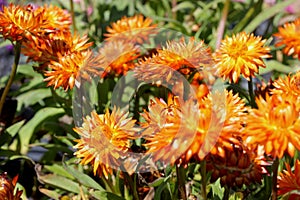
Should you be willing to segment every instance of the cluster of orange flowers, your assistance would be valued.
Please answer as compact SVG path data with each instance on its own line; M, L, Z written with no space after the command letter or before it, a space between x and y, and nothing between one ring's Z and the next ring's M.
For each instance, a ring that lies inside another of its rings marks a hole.
M219 77L234 83L238 82L241 75L248 80L259 72L259 67L265 67L264 59L271 57L270 50L261 37L243 32L224 39L219 49L212 53L203 41L196 41L193 37L187 41L183 38L170 41L150 55L144 55L141 44L149 42L149 37L159 31L150 19L140 15L122 18L107 28L106 39L103 46L99 48L95 57L89 49L92 45L86 36L81 37L71 34L69 27L71 20L69 14L56 7L46 6L37 8L16 6L11 4L0 13L0 32L4 37L13 41L22 42L24 54L31 60L39 63L39 69L44 71L48 85L52 85L56 88L72 89L78 75L87 78L89 73L106 78L123 75L132 69L138 79L158 85L167 84L172 79L171 89L177 94L169 94L167 101L157 98L151 100L148 107L141 115L144 120L139 128L135 127L136 121L117 108L102 114L92 113L84 119L82 126L74 129L81 137L77 142L75 155L82 159L81 164L92 163L94 173L108 177L113 171L111 165L120 165L130 150L130 141L142 137L147 141L144 145L153 160L185 166L190 162L206 160L208 170L212 172L211 182L221 178L221 184L236 187L261 181L264 171L265 156L281 159L286 153L293 157L296 150L300 150L300 72L277 79L272 83L273 88L256 98L257 109L248 107L242 99L231 91L209 92L210 86L205 81L212 82ZM298 33L300 29L300 20L282 26L275 35L278 39L277 46L285 45L283 52L289 55L300 56ZM279 184L279 195L300 188L300 164L297 160L294 174L287 164L287 170L280 175ZM194 95L188 94L188 98L183 98L186 89L181 77L191 81L192 88L196 91Z

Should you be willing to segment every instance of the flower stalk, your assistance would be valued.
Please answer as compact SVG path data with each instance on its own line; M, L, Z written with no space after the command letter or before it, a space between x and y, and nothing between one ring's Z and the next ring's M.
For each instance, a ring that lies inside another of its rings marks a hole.
M273 200L277 200L277 178L278 174L279 160L277 157L274 161L272 168L273 173L272 180L272 194L271 199Z
M12 66L12 70L11 71L10 76L2 94L0 102L0 115L1 117L3 107L6 99L6 97L10 89L12 84L17 71L17 68L19 63L21 51L21 42L16 42L15 46L14 44L14 49L15 55L14 62Z
M187 200L185 184L185 170L183 166L182 165L176 164L176 172L178 184L179 198L179 199L183 200Z

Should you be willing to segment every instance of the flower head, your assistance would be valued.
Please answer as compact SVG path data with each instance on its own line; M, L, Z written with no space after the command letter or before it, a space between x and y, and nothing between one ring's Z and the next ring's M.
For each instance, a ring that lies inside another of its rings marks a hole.
M82 158L81 164L86 164L91 163L93 166L93 170L94 174L103 175L107 178L108 174L112 174L112 169L121 166L120 160L123 158L130 148L130 140L135 138L135 134L137 133L138 129L134 127L135 121L128 117L128 113L123 112L118 109L114 108L110 114L108 110L105 114L98 115L94 110L90 115L85 118L81 127L76 127L74 130L82 137L76 141L77 143L74 147L78 150L74 153L78 158Z
M3 7L3 11L1 12L0 13L0 32L3 36L5 39L9 39L13 41L19 41L24 39L28 39L31 40L34 34L35 36L39 31L40 26L43 24L43 13L41 12L38 13L34 12L34 9L32 5L28 5L23 7L19 5L15 5L11 3L8 7Z
M5 173L0 174L0 198L6 200L20 200L22 199L21 196L23 192L21 189L21 191L18 189L15 191L14 192L15 188L17 182L18 176L17 176L11 180L7 175L6 171Z
M278 78L280 79L275 80L273 84L275 88L271 91L272 93L273 94L282 96L285 99L287 99L291 101L299 101L300 99L300 71L297 72L297 73L293 75L289 75L283 78Z
M138 78L145 81L150 81L159 85L163 81L168 83L172 77L174 79L180 79L180 73L184 75L189 75L194 73L197 69L200 74L202 69L208 72L208 68L213 65L213 60L211 56L209 48L204 45L203 41L197 42L191 37L187 43L182 37L180 41L171 41L167 42L166 46L161 49L158 49L156 54L153 56L144 60L140 60L138 66L134 69L135 75ZM208 75L207 72L204 76Z
M74 86L76 78L81 75L83 79L90 76L86 73L95 73L101 76L102 72L96 68L102 65L102 60L97 57L94 57L91 51L87 51L79 53L74 53L70 55L64 56L59 56L57 61L50 61L48 66L48 70L43 73L47 78L44 79L44 81L48 81L47 87L53 85L55 90L59 87L63 87L65 90L72 89Z
M161 99L156 98L156 99L150 101L150 103L148 107L149 111L145 111L141 114L146 121L141 126L145 129L142 133L142 135L147 141L145 145L148 149L146 153L154 155L153 156L154 161L161 161L170 164L168 163L174 164L181 155L186 149L186 145L189 144L188 139L192 139L194 134L197 127L197 121L195 124L195 119L199 118L199 113L197 109L197 105L193 101L189 101L185 102L179 100L179 97L175 96L169 95L167 103Z
M107 37L107 40L121 40L133 43L137 43L142 44L143 42L148 40L149 35L155 33L155 27L157 26L152 24L152 20L149 18L145 18L141 15L136 15L131 17L126 17L126 16L116 22L112 23L111 27L107 27L107 32L109 32L104 35Z
M263 163L262 158L254 148L254 150L244 145L242 141L238 141L240 142L234 144L229 148L225 147L224 150L225 157L218 155L209 154L206 158L207 164L207 170L212 172L211 177L211 182L215 182L220 177L220 182L222 186L226 186L232 188L236 187L240 188L244 185L249 185L255 183L261 183L265 170L261 164Z
M0 14L0 31L5 39L9 39L13 41L28 41L37 42L38 38L47 34L52 33L52 34L63 31L69 31L69 27L71 23L71 16L66 11L54 6L47 6L34 8L32 5L22 6L11 4L9 6L3 7L3 11Z
M118 76L121 75L126 74L126 72L134 68L135 66L134 60L140 55L140 51L138 47L135 45L131 43L127 43L121 40L111 40L113 41L109 41L105 42L104 46L99 49L99 55L103 57L107 66L105 66L104 70L103 77L105 77L109 75L114 75Z
M265 152L270 155L274 157L282 158L285 152L289 153L289 155L293 156L296 149L300 149L300 109L296 102L292 101L289 101L278 95L273 95L271 96L267 95L265 100L261 97L257 98L256 100L258 108L250 110L246 122L246 126L243 132L245 140L248 144L256 145L260 145L264 146Z
M247 34L243 32L232 36L233 37L227 37L223 40L219 49L217 49L214 55L216 63L217 73L220 76L224 78L228 78L230 82L237 83L241 74L248 80L252 76L259 71L259 67L266 67L262 59L271 57L269 53L270 49L269 47L264 47L266 40L262 40L259 36L257 37L252 34Z
M207 97L200 99L199 104L199 110L200 114L198 126L196 135L191 145L186 152L185 159L188 160L192 157L194 157L199 160L204 159L209 153L213 155L217 155L221 157L225 157L225 152L224 147L228 150L232 149L232 145L236 143L239 144L237 137L239 137L245 118L247 109L243 101L237 94L235 95L230 91L225 91L224 93L220 92L214 93L209 93Z
M299 195L300 187L300 161L298 160L296 160L294 172L292 172L291 167L289 164L285 163L286 166L286 170L285 170L279 174L278 179L278 183L277 181L278 187L278 195L283 195L289 193L290 193L288 200L300 199L300 193ZM292 192L297 192L298 190L298 193L294 193Z
M294 22L286 23L281 27L278 28L279 33L274 34L278 40L275 45L276 47L284 45L285 46L283 49L283 53L290 56L291 55L300 59L300 40L298 36L299 36L300 30L300 17L298 20L297 18Z

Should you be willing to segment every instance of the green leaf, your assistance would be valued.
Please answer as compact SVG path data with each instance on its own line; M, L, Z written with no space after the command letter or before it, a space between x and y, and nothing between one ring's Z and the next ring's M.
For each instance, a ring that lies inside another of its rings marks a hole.
M90 192L90 193L94 198L104 200L125 200L125 199L115 194L108 192L92 191L94 192Z
M51 199L58 200L59 200L59 199L61 195L57 193L57 192L53 190L49 190L44 188L39 188L39 191L44 194L51 198Z
M16 110L20 110L21 107L27 107L34 104L39 103L42 105L44 104L43 99L48 98L46 97L51 97L51 92L49 88L41 88L39 89L31 90L18 96L17 98L18 102L18 109Z
M52 164L54 165L48 165L44 166L44 168L50 171L55 174L71 179L75 179L74 178L68 171L67 172L65 168L57 164Z
M287 74L292 72L296 72L299 68L300 67L296 66L293 67L285 65L275 60L268 60L270 61L265 61L266 68L261 68L259 69L259 73L260 75L265 74L267 73L275 70L276 71Z
M63 165L67 172L68 172L73 176L75 177L78 182L85 186L96 189L100 191L105 191L104 188L93 179L89 176L85 174L84 173L79 171L72 167L67 165L64 161L63 164Z
M157 187L163 183L165 179L166 178L161 177L157 179L148 185L151 187Z
M18 132L24 123L26 121L24 120L21 121L16 123L7 128L6 131L11 135L9 136L14 137Z
M173 13L174 12L186 9L194 9L195 7L195 5L190 1L184 1L178 4L174 7L172 9Z
M80 188L79 184L67 178L53 174L50 174L46 175L39 175L38 178L42 183L45 183L61 189L78 194L80 193Z
M266 11L267 10L264 10L259 14L245 27L244 31L248 33L250 33L254 31L261 23L275 15L281 11L287 6L291 4L297 0L287 0L279 3L277 3Z
M223 197L223 195L225 190L226 189L222 188L221 189L220 180L219 178L215 183L210 184L212 189L213 195L216 196L220 199L224 198Z
M28 150L29 146L30 140L35 131L36 128L45 120L49 117L51 117L57 115L62 115L64 112L65 111L61 108L57 108L47 107L42 109L41 109L35 114L33 118L29 121L20 129L19 134L21 145L21 152L22 154L26 154Z

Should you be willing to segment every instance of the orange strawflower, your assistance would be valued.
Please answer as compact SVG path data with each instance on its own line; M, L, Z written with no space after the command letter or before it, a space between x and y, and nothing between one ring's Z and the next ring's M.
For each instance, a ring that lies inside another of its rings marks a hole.
M32 42L37 42L38 38L44 35L51 33L56 33L62 31L69 31L69 27L71 23L71 17L66 10L63 10L57 7L44 5L44 7L39 7L35 9L32 5L23 6L11 4L9 6L3 7L3 11L0 14L0 32L5 39L9 39L13 41L29 40Z
M277 183L278 189L278 195L285 195L288 193L289 193L288 200L299 200L300 198L300 192L299 194L300 188L300 161L298 160L297 159L294 167L294 171L292 172L290 165L287 163L285 163L286 169L287 170L284 170L279 174Z
M128 17L124 16L123 18L111 24L111 27L107 27L107 32L109 33L104 34L107 38L105 39L110 40L121 40L135 44L136 43L142 44L144 42L148 40L150 34L152 34L156 32L155 27L157 26L154 24L152 24L152 19L148 18L145 18L141 15L134 15L136 16Z
M54 60L50 62L48 66L49 70L45 71L44 74L47 78L44 79L44 81L48 81L47 86L53 85L55 90L56 89L61 86L65 90L72 89L78 76L80 76L85 79L89 79L93 76L92 74L100 76L103 72L99 68L103 65L103 61L99 57L95 57L91 51L87 51L79 53L74 53L70 55L64 56L59 56L57 61Z
M22 199L21 196L23 192L22 190L16 189L16 191L15 192L15 187L18 179L18 175L13 178L12 180L8 177L6 172L5 172L0 175L0 199L7 200L20 200Z
M300 99L300 71L297 72L297 73L293 75L289 75L283 78L279 78L276 80L275 80L273 84L275 88L270 92L273 94L282 96L282 98L287 99L291 101L299 101Z
M210 181L213 182L220 178L221 186L226 186L232 188L240 188L244 185L248 185L256 183L261 183L263 176L262 176L266 171L262 164L266 162L263 161L263 156L258 154L258 150L252 149L244 145L242 141L231 143L231 147L227 147L223 148L225 156L216 155L210 154L206 157L207 166L207 170L212 172Z
M6 40L7 39L14 41L26 40L27 39L32 40L32 36L33 37L39 33L40 27L43 23L43 13L41 12L38 13L34 12L34 9L32 5L28 5L23 7L19 5L15 5L11 3L8 7L3 7L3 11L1 12L0 13L0 32Z
M282 158L286 151L290 156L294 156L295 149L300 149L300 108L295 101L289 101L278 95L273 95L271 96L267 95L265 99L259 96L256 100L258 108L256 109L251 109L247 117L246 126L243 132L245 140L248 144L259 145L264 146L265 152L273 157Z
M300 41L299 37L300 31L300 18L299 18L294 21L295 22L286 23L281 27L278 28L279 33L274 34L278 40L275 45L276 47L284 45L285 46L283 49L283 53L290 56L291 55L294 57L298 57L299 60L300 58Z
M173 80L182 78L179 73L176 73L176 71L184 75L189 75L198 70L200 74L203 67L207 72L207 68L213 65L213 60L210 53L210 49L201 41L198 42L193 39L195 38L190 38L187 43L182 37L180 41L171 41L167 42L166 46L161 49L158 49L156 54L153 56L144 60L140 60L139 64L134 70L136 77L142 80L155 83L159 85L163 82L168 83L172 78Z
M184 158L188 161L191 157L195 157L196 159L201 160L208 154L217 155L224 158L225 156L225 152L224 147L228 150L232 149L232 145L236 143L239 144L239 142L236 138L239 136L244 124L247 109L243 100L236 94L235 96L230 90L229 92L225 90L224 93L220 92L214 93L209 93L207 97L200 99L199 104L200 117L196 136L193 141L191 145L187 150Z
M126 72L134 68L135 66L134 60L140 55L140 51L138 47L131 43L127 43L121 40L111 40L113 41L108 41L104 43L104 47L103 45L99 50L99 55L103 57L105 60L106 66L104 66L104 71L105 71L102 76L105 77L109 75L116 76L126 74Z
M95 111L91 111L91 115L84 118L82 126L74 128L74 131L78 133L81 137L80 139L74 140L78 143L73 147L78 150L74 153L78 158L82 158L81 164L86 164L91 163L93 166L93 170L94 174L103 175L108 179L108 175L112 173L112 169L115 169L121 166L121 161L124 157L130 148L130 141L135 138L135 136L139 129L135 128L135 122L132 118L128 117L128 113L122 112L121 110L114 107L111 113L107 110L106 114L102 114L98 115Z
M41 27L38 27L42 30L43 30L49 34L50 33L63 32L67 31L68 33L70 30L70 26L72 22L71 16L69 12L66 10L64 10L56 6L50 5L45 5L40 7L39 7L34 11L37 13L42 13L43 17L43 23Z
M148 141L144 145L148 148L147 153L152 155L154 161L160 161L166 164L174 164L181 155L181 154L185 152L186 148L190 141L186 139L192 140L194 134L197 128L197 122L195 123L199 117L199 112L197 108L197 104L192 101L183 102L182 100L180 101L179 97L175 96L169 95L167 103L164 100L156 98L154 100L150 100L150 104L148 106L149 111L145 111L141 115L145 120L145 122L141 124L144 129L142 136Z
M89 49L93 44L92 42L88 42L89 38L85 35L81 37L81 36L76 33L72 35L71 32L61 32L56 34L50 38L47 36L42 37L34 43L32 42L26 42L23 44L22 53L28 57L28 61L33 61L37 62L42 66L47 66L50 61L58 61L60 56L61 57L69 55L73 53L78 53L83 52Z
M208 96L199 100L199 105L193 100L184 101L179 104L179 97L169 98L168 104L158 98L150 102L149 108L149 112L145 111L142 115L146 121L143 125L145 129L143 135L148 142L144 145L148 148L148 153L153 153L154 160L167 161L171 161L172 165L175 161L178 163L187 163L193 157L201 161L208 153L220 155L221 157L225 156L223 148L232 149L232 144L239 143L235 136L240 134L246 113L246 108L244 103L237 95L233 95L232 92L226 92L224 93L208 94Z
M248 80L252 76L259 71L259 67L266 67L262 59L271 57L269 53L270 49L269 47L264 47L266 40L262 40L262 38L258 36L254 36L253 34L246 34L245 32L241 32L231 37L226 36L222 41L220 48L215 51L214 57L216 62L216 66L217 74L225 79L229 78L229 82L237 83L241 74Z

